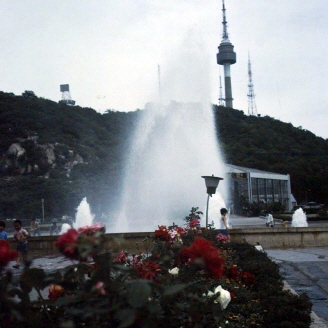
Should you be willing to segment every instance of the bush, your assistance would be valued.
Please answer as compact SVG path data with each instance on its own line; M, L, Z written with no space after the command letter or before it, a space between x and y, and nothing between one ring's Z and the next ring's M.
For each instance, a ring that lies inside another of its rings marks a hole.
M187 227L179 227L174 224L170 227L161 226L150 236L143 241L145 249L137 254L128 254L122 250L119 254L102 251L104 230L101 225L69 230L58 238L56 245L63 254L75 262L63 271L47 274L41 269L31 268L27 262L19 282L19 287L12 287L13 275L2 268L2 273L0 301L1 307L0 322L7 327L159 327L282 327L310 327L311 304L305 295L298 297L282 289L282 279L279 273L278 266L262 253L249 244L237 244L227 242L214 230L199 227L197 208L193 208L191 214L186 217ZM28 294L33 288L39 293L39 299L31 301ZM50 289L48 298L42 297L41 290ZM155 246L150 250L148 246L150 239Z

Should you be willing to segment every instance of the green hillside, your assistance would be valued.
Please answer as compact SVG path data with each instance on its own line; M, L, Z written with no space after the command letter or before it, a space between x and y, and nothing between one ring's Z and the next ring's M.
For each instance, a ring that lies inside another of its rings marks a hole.
M27 94L21 96L0 92L0 218L9 218L18 217L22 218L41 217L42 213L41 203L44 198L45 217L60 217L64 214L74 216L76 209L83 197L87 197L94 213L98 216L118 209L124 169L124 156L126 156L133 130L143 112L139 110L130 113L111 111L101 114L90 108L72 107ZM241 111L214 106L218 137L228 163L291 175L292 191L298 201L313 200L327 204L328 192L328 173L326 167L328 155L327 140L317 137L310 132L299 129L269 117L248 117Z

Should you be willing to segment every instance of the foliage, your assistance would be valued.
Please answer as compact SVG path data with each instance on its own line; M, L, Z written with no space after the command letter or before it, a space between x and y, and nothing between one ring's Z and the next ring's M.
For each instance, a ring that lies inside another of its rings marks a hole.
M126 158L135 128L145 111L123 112L108 110L105 114L101 114L90 108L82 108L78 106L68 106L34 96L29 92L23 96L16 96L11 93L0 92L0 217L28 219L32 217L41 217L42 213L40 202L44 199L45 218L66 215L73 216L80 201L86 196L94 214L99 218L104 213L115 212L119 205ZM328 197L328 173L326 166L328 155L328 145L327 141L309 132L267 116L263 117L247 116L241 111L224 107L213 106L217 135L221 148L228 163L279 173L290 174L292 192L299 203L312 200L326 204ZM8 167L7 161L11 159L6 153L12 143L19 143L27 151L17 164L26 170L20 170L16 167ZM41 152L39 146L50 145L54 146L56 160L54 164L49 164ZM84 161L71 168L65 167L63 157L68 156L70 152L80 155ZM258 207L249 210L259 212Z
M61 252L73 260L72 265L64 270L46 274L42 269L32 268L27 262L17 287L12 285L13 275L2 267L0 303L1 308L0 321L5 327L126 327L255 327L309 327L311 304L305 295L298 297L282 289L282 282L277 265L264 254L247 244L237 244L218 241L216 231L189 224L185 228L174 225L169 229L162 225L144 242L147 246L150 238L154 244L154 248L146 249L146 253L128 254L122 251L118 254L102 251L104 231L102 225L86 227L77 231L72 229L59 237L56 243ZM39 300L30 300L29 293L34 288L39 294ZM41 292L49 288L49 296L45 298ZM280 306L272 312L273 304Z
M328 156L328 141L316 136L309 131L294 127L291 123L285 123L268 116L260 117L246 115L241 111L229 108L218 106L213 106L214 115L216 120L217 134L228 163L271 172L286 174L290 174L292 187L292 192L299 203L306 202L312 200L322 203L327 203L328 197L328 173L325 168Z

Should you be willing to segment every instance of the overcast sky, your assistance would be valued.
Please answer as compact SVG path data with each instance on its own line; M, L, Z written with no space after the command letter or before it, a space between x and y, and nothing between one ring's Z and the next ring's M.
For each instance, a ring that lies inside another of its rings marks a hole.
M61 99L60 84L69 84L72 97L81 107L90 107L100 112L110 109L121 111L131 111L144 108L147 102L159 101L159 82L158 65L160 65L161 97L163 101L175 100L184 102L205 100L217 104L219 95L219 75L224 73L222 67L216 64L216 52L222 38L222 0L19 0L0 0L0 90L18 95L27 90L33 90L37 96L57 101ZM232 88L234 108L248 112L247 94L248 86L247 64L249 51L252 64L253 80L258 114L267 115L310 131L324 138L328 138L327 122L328 118L328 43L327 39L328 23L328 0L225 0L229 36L237 55L237 63L231 66Z

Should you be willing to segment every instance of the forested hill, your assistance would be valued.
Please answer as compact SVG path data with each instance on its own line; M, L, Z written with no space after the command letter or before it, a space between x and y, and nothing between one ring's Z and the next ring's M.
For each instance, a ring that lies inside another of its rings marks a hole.
M41 200L44 199L45 217L60 217L64 214L73 215L82 198L86 196L96 215L116 210L118 206L123 171L124 159L130 144L129 140L140 117L144 111L138 110L130 113L111 111L101 114L90 108L72 107L37 97L32 93L26 93L21 96L0 92L0 218L13 217L29 218L41 216ZM298 201L311 200L327 203L328 173L326 167L328 157L327 140L317 137L309 131L304 131L269 117L249 117L240 111L227 108L214 106L218 135L228 163L291 175L292 191Z
M223 107L214 106L214 111L216 119L216 124L219 138L228 163L277 173L290 174L292 186L292 192L299 203L311 200L327 204L328 200L328 140L316 136L309 131L294 127L291 123L285 123L268 116L263 117L249 116L240 111Z

